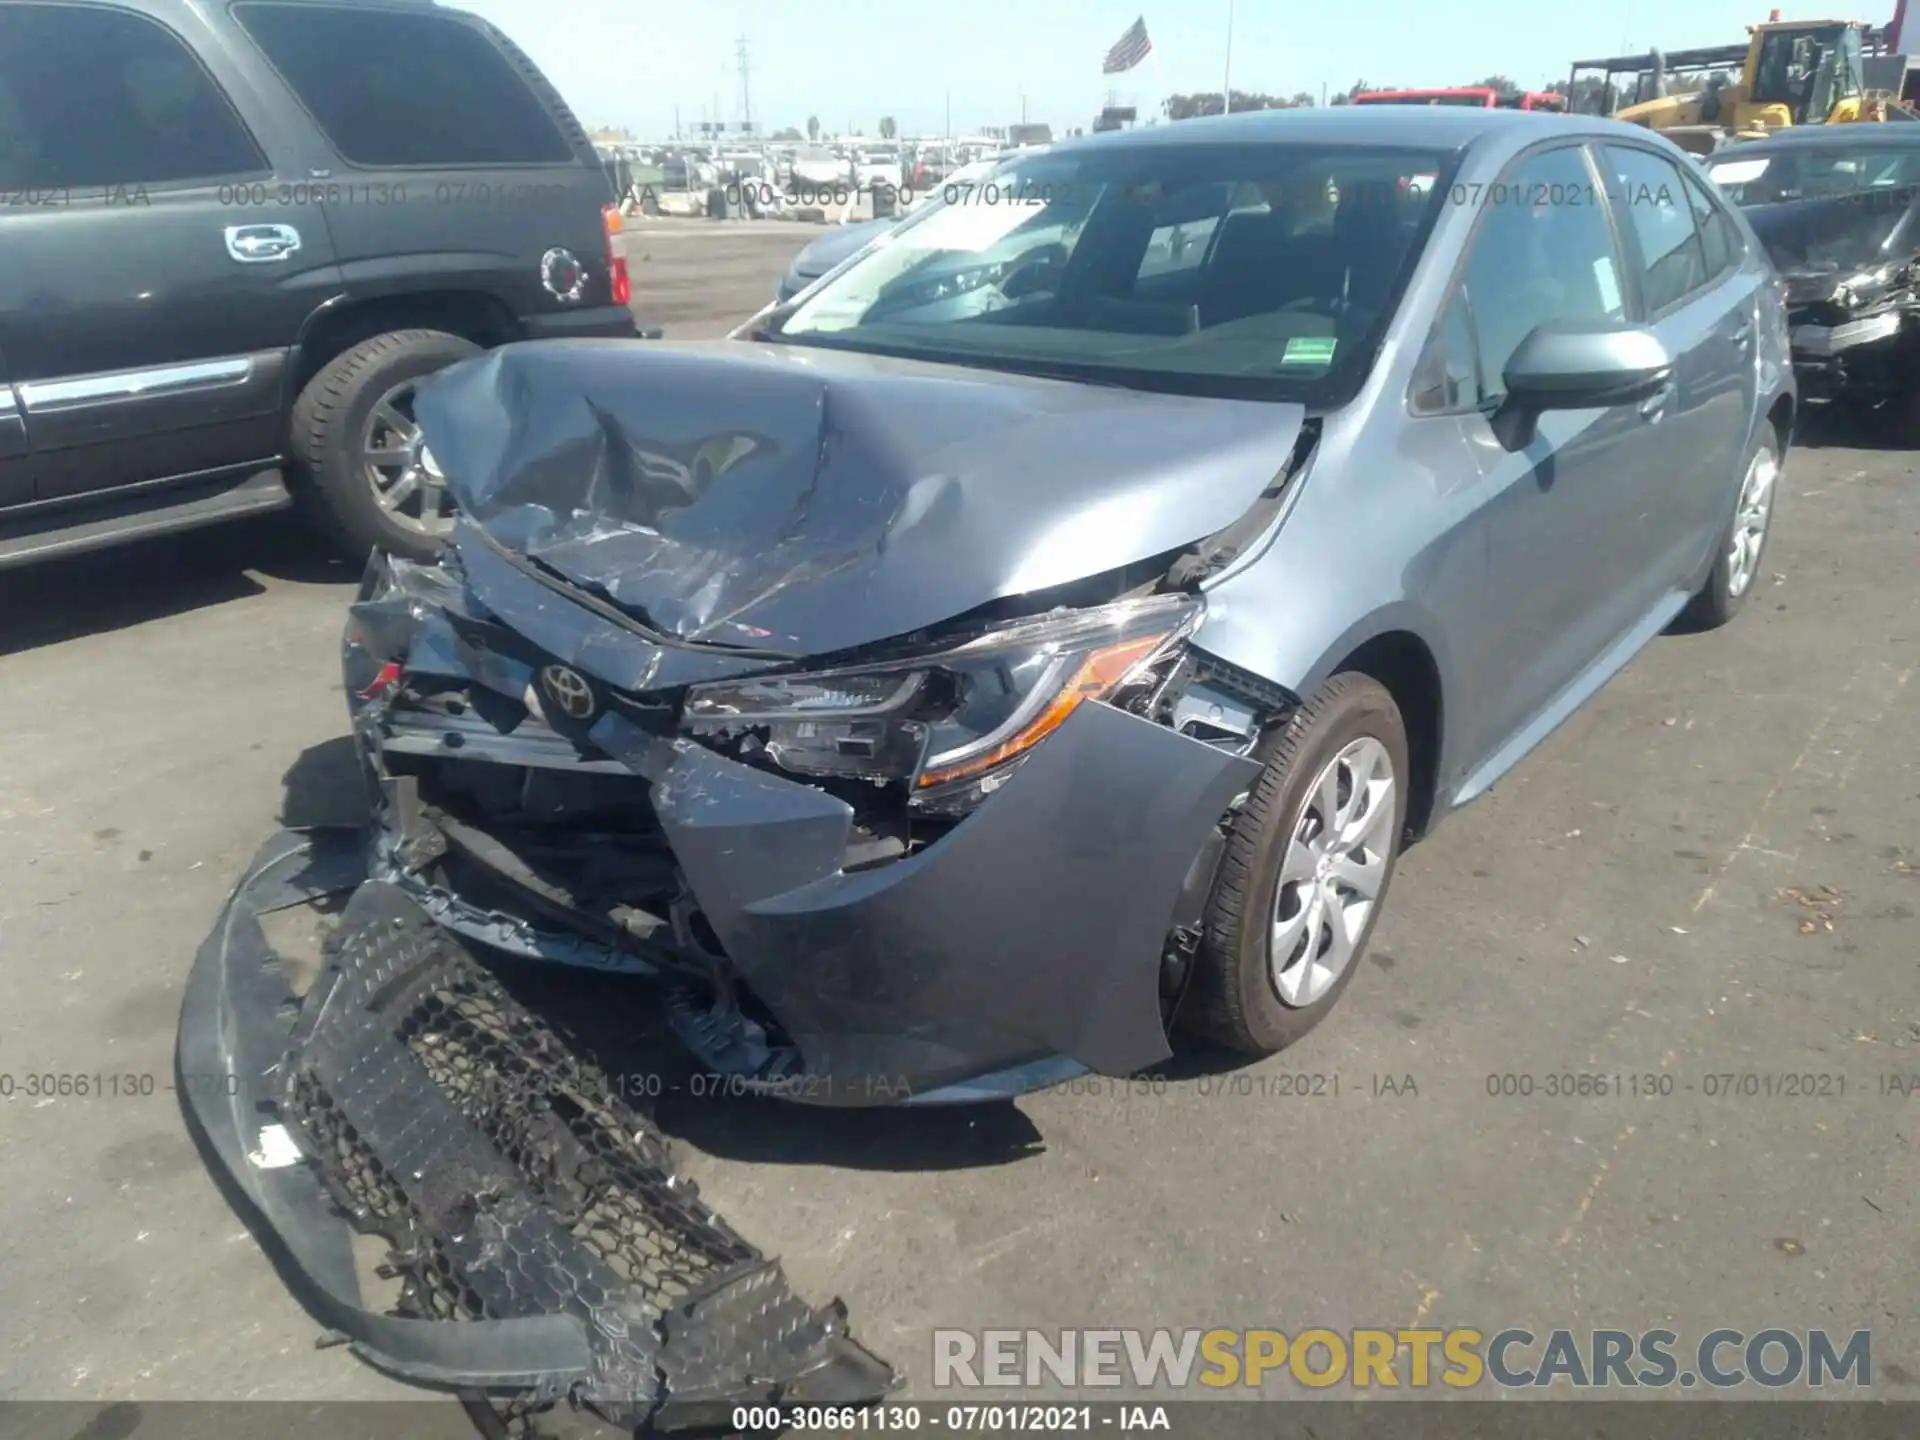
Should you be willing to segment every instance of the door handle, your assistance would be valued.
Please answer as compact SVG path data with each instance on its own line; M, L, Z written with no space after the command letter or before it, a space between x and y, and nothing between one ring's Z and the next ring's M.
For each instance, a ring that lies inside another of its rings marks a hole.
M224 234L226 249L231 258L241 263L270 263L288 259L301 248L299 232L291 226L280 224L253 224L225 227Z
M1665 414L1668 406L1678 391L1674 382L1668 381L1662 385L1660 389L1642 402L1639 407L1639 414L1642 419L1656 424Z
M1732 335L1732 342L1735 349L1744 352L1750 347L1753 339L1753 324L1749 322L1741 325Z

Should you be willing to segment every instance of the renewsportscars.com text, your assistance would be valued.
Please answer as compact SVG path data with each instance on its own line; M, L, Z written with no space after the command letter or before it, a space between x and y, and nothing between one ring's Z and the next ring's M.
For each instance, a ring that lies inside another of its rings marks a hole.
M1066 1387L1209 1391L1280 1384L1319 1390L1342 1386L1355 1389L1592 1388L1868 1388L1873 1382L1870 1332L1862 1330L1840 1337L1819 1329L1717 1329L1689 1342L1672 1330L1556 1329L1538 1332L1516 1327L1490 1332L1472 1329L1309 1328L1292 1334L1270 1329L935 1330L933 1337L933 1386L938 1389Z

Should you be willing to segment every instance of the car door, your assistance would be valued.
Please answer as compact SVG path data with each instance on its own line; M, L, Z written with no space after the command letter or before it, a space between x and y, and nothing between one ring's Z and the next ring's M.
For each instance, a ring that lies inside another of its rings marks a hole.
M1628 318L1623 260L1597 175L1580 141L1570 140L1521 155L1488 190L1455 285L1471 317L1479 391L1462 419L1462 440L1483 473L1488 582L1483 623L1468 628L1462 643L1471 717L1461 752L1475 757L1461 799L1470 798L1555 723L1632 621L1634 603L1621 577L1639 562L1640 540L1632 471L1654 462L1650 424L1637 405L1542 414L1532 443L1509 453L1495 437L1489 419L1504 398L1504 369L1517 346L1539 325L1554 321L1623 322Z
M1654 422L1664 434L1650 465L1623 480L1634 489L1643 549L1633 581L1638 608L1649 612L1697 583L1701 559L1717 541L1743 467L1756 395L1755 352L1758 269L1734 266L1726 233L1704 188L1667 157L1637 145L1609 142L1600 149L1616 214L1622 222L1641 317L1658 335L1675 361L1670 396Z
M429 270L447 288L485 291L500 296L517 316L614 304L602 208L615 199L604 168L572 115L535 66L502 34L476 17L426 6L356 6L240 0L231 12L275 79L304 110L311 136L310 162L326 179L321 191L336 253L358 297L410 286ZM560 305L546 259L557 250L580 262L582 289Z
M7 163L40 203L6 215L0 246L0 337L34 444L40 498L270 466L284 449L283 390L287 350L303 319L337 280L323 218L269 158L270 123L238 108L258 101L224 80L226 53L199 6L162 7L168 22L112 5L13 0L0 7L0 73L21 117Z

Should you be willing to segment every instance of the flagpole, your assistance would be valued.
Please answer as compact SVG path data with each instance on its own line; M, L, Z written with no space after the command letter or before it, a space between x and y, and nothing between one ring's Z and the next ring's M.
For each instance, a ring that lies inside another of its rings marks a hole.
M1233 0L1228 0L1227 13L1225 64L1223 78L1223 115L1231 112L1231 91L1230 84L1233 16Z
M1167 93L1164 78L1164 74L1157 50L1150 52L1152 56L1156 75L1156 84L1161 93L1160 97L1156 104L1156 110L1164 112L1164 102Z

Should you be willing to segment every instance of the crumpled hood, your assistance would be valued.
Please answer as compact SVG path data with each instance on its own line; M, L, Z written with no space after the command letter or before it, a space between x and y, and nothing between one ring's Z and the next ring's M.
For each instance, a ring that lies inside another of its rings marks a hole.
M1896 190L1855 193L1748 206L1743 213L1781 274L1816 300L1825 276L1833 275L1836 283L1855 270L1904 259L1914 250L1920 227L1920 188L1909 186Z
M1252 505L1285 464L1305 416L1301 406L1179 397L818 349L732 341L671 345L616 341L556 341L511 345L451 368L422 389L416 414L459 508L497 543L603 595L642 623L679 641L817 656L914 631L999 599L1098 574L1178 548L1227 526Z

